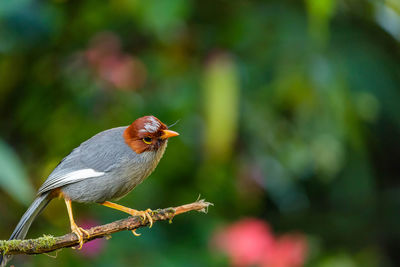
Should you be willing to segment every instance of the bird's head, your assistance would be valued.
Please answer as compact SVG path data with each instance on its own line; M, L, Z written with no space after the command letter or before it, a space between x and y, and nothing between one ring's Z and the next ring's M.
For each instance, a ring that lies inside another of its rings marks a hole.
M171 137L180 135L174 131L168 130L168 127L157 118L153 116L145 116L135 120L124 132L123 136L127 145L128 145L138 154L147 151L155 151L161 148L166 144L167 140Z

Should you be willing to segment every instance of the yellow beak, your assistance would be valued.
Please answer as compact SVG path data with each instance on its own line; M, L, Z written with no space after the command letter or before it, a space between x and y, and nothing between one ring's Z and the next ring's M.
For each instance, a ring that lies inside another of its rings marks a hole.
M171 137L177 136L180 134L174 131L168 130L163 130L163 136L162 134L161 139L167 139Z

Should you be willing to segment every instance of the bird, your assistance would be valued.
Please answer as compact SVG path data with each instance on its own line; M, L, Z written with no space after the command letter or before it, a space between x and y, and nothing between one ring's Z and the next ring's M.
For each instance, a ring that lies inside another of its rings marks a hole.
M129 125L110 129L100 132L79 145L58 164L38 190L35 199L21 218L14 230L9 240L24 239L32 223L48 204L52 200L56 198L63 198L68 212L71 230L79 239L79 249L82 248L84 235L89 236L88 232L76 224L73 214L71 202L88 203L95 203L127 213L133 216L140 216L144 219L148 219L151 228L153 222L150 215L151 209L141 211L119 205L109 201L122 198L148 177L154 170L165 152L169 138L180 135L171 130L155 116L150 115L139 118ZM5 266L12 256L0 254L0 266ZM134 235L138 234L133 230Z

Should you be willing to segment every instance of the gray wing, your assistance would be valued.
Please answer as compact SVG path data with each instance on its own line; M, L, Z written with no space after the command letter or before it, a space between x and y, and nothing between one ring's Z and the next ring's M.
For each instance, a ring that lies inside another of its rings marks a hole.
M125 144L122 134L126 127L119 127L104 131L96 135L84 142L61 161L38 190L38 195L65 185L77 182L88 178L99 177L112 170L119 167L121 160L132 155L133 151Z

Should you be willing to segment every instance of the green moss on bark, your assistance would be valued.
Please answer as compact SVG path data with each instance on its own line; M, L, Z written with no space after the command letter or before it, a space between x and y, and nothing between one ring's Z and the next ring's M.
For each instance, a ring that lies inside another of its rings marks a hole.
M49 248L53 246L56 242L56 240L53 236L49 235L43 235L45 236L32 240L34 239L20 240L0 240L0 250L3 254L7 254L8 251L19 250L25 252L30 251L34 249L37 250L41 248Z

